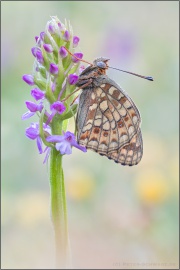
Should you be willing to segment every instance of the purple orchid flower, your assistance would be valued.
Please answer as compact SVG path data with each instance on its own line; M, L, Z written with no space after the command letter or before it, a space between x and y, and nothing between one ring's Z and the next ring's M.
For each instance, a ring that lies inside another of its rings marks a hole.
M46 138L47 141L50 142L56 142L56 144L55 146L57 151L60 151L61 155L66 154L68 155L72 153L72 146L73 146L84 152L87 152L87 149L84 147L79 145L77 142L74 134L68 131L61 135L52 135Z
M41 101L39 104L36 104L36 103L29 101L24 102L26 103L26 107L30 110L22 115L22 120L25 120L29 118L34 115L37 111L41 112L44 106L43 105Z
M58 101L54 102L53 104L51 104L50 108L52 112L50 116L48 118L46 122L46 124L48 124L52 121L53 117L57 114L55 113L62 114L66 109L66 108L64 104L60 101Z
M35 122L37 123L32 123L30 127L27 128L25 133L28 138L32 140L36 140L37 145L39 153L41 154L43 153L42 144L42 140L39 133L39 123ZM51 130L49 126L45 124L43 124L43 130L49 134L51 133Z
M35 88L31 90L31 96L37 101L45 98L45 93L39 89L37 88Z

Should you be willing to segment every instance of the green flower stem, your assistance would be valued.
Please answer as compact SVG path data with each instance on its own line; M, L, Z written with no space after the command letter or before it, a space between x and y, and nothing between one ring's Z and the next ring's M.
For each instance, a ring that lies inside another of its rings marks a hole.
M50 179L51 201L51 213L52 221L54 228L55 237L56 253L56 268L59 269L64 269L68 268L69 262L68 263L69 257L69 253L68 255L69 250L68 243L68 235L67 218L66 197L65 195L64 178L62 166L62 156L54 147L52 150L51 148L50 169ZM58 128L60 132L62 124L58 127ZM57 126L55 129L57 130Z

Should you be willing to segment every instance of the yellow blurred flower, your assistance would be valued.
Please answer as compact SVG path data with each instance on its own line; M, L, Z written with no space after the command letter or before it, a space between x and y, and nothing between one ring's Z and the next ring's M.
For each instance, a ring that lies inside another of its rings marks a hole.
M135 185L136 191L141 201L148 204L157 204L161 203L165 201L169 194L169 191L168 182L166 178L161 171L156 170L152 169L154 170L147 170L142 172L137 175L137 180L136 178Z
M27 227L27 226L32 227L37 225L42 222L42 223L48 220L49 218L49 196L48 196L42 192L33 192L31 193L27 193L22 196L24 197L19 198L16 203L16 218L21 225Z
M73 174L71 175L67 175L67 179L66 186L68 196L73 199L78 200L82 200L87 198L91 196L94 190L95 186L95 182L93 177L88 174L90 173L82 170L76 170L76 172L73 168Z
M161 164L166 161L168 157L168 153L165 141L163 141L161 137L157 137L153 134L149 134L145 133L144 135L143 133L143 145L144 149L143 158L142 160L144 165L147 166L154 166L158 163L159 164ZM156 151L153 150L156 149Z

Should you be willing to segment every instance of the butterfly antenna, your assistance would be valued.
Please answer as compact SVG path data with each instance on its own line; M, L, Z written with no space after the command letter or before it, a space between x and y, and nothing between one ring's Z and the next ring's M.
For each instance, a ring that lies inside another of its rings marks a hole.
M65 47L64 47L69 54L75 58L80 61L91 65L92 67L93 65L94 64L87 62L89 61L82 60L84 59L79 58L73 54Z
M149 76L144 76L131 72L119 69L112 67L107 66L109 67L107 68L110 68L124 72L129 74L134 75L138 77L146 79L150 81L154 81L153 77Z

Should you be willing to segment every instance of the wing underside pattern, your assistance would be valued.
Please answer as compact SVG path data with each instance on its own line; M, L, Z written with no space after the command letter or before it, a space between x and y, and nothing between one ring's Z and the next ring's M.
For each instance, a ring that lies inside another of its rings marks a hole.
M78 131L77 138L79 144L84 146L88 149L90 149L113 160L118 163L131 166L136 164L141 160L143 149L142 137L140 128L141 118L138 109L130 98L122 89L107 83L102 83L99 87L83 90L83 91L80 97L79 109L77 117L77 127Z

